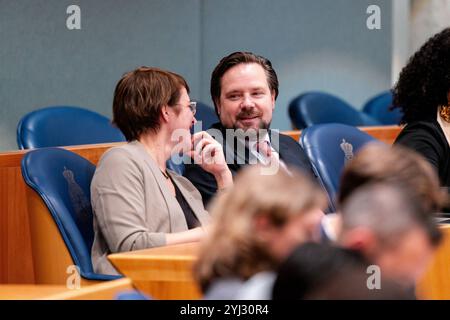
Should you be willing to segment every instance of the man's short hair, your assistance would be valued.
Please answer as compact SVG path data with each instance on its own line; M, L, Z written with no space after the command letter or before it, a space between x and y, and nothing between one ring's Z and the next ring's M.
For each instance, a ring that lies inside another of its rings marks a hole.
M424 211L424 207L421 204L421 200L409 185L403 184L396 182L376 182L362 186L352 193L342 204L341 210L342 222L342 232L344 233L357 227L365 227L371 230L381 243L388 245L394 244L400 238L414 227L419 227L424 231L431 245L436 246L441 242L442 235L429 212Z
M270 61L264 57L255 54L250 52L234 52L223 58L220 61L212 73L211 79L210 88L211 97L215 107L216 112L217 114L217 105L220 98L221 92L221 80L224 74L231 68L240 64L244 64L255 63L260 65L264 69L269 87L271 91L275 92L275 100L278 95L278 87L279 85L277 76L275 70L274 70Z
M424 210L433 213L437 212L448 203L448 198L447 194L441 190L439 179L433 167L428 161L415 151L399 145L390 146L379 143L369 143L360 150L344 169L340 181L340 188L338 196L338 200L339 206L356 190L365 185L370 183L381 182L386 182L401 183L410 186L412 191L416 193Z
M113 103L113 122L122 132L128 141L137 140L140 135L150 130L154 132L158 131L160 127L160 113L163 106L175 106L180 97L183 86L189 94L189 88L184 78L177 74L172 72L156 68L143 66L125 74L118 82L115 89Z

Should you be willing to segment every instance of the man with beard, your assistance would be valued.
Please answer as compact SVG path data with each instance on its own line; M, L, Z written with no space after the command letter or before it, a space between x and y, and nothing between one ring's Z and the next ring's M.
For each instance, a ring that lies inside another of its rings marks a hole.
M269 129L278 92L278 79L270 61L264 57L248 52L234 52L221 60L212 73L210 91L220 123L215 124L207 131L223 145L228 166L234 176L244 165L261 163L272 169L261 174L269 174L274 173L278 170L285 170L289 171L288 167L292 166L312 173L311 165L300 144L290 137ZM217 183L213 176L202 169L198 164L186 164L185 176L195 185L202 195L205 206L217 191Z

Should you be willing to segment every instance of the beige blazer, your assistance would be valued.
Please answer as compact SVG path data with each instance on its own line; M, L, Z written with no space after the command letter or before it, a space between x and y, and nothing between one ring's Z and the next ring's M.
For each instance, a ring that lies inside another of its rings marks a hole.
M92 250L92 261L95 272L105 274L118 274L107 259L107 254L162 246L166 244L166 234L188 230L187 224L183 211L167 185L166 181L157 164L146 151L140 142L134 141L123 146L112 148L103 155L98 164L91 185L91 200L94 217L94 240ZM187 179L173 172L167 171L202 225L207 224L210 218L208 212L204 209L200 193Z

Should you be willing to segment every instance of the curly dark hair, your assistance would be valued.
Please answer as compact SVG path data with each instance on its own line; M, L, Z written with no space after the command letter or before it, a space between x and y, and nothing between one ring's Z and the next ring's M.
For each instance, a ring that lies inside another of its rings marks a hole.
M410 59L408 63L403 69L400 74L399 80L393 90L393 106L402 109L404 114L401 123L405 124L422 120L428 121L436 118L437 110L439 106L448 104L447 96L450 89L450 28L447 28L431 37Z

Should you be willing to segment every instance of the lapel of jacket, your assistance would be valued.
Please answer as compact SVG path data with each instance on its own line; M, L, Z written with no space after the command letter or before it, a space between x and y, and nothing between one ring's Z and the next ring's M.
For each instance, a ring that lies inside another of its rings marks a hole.
M136 146L138 147L139 153L143 160L147 165L151 172L160 190L166 204L167 209L167 213L169 217L170 226L171 232L175 232L185 230L187 229L187 225L185 219L180 219L180 217L185 217L176 199L171 192L167 184L166 179L161 172L161 171L155 160L150 156L141 143L136 141ZM145 195L148 196L153 196L151 195Z

